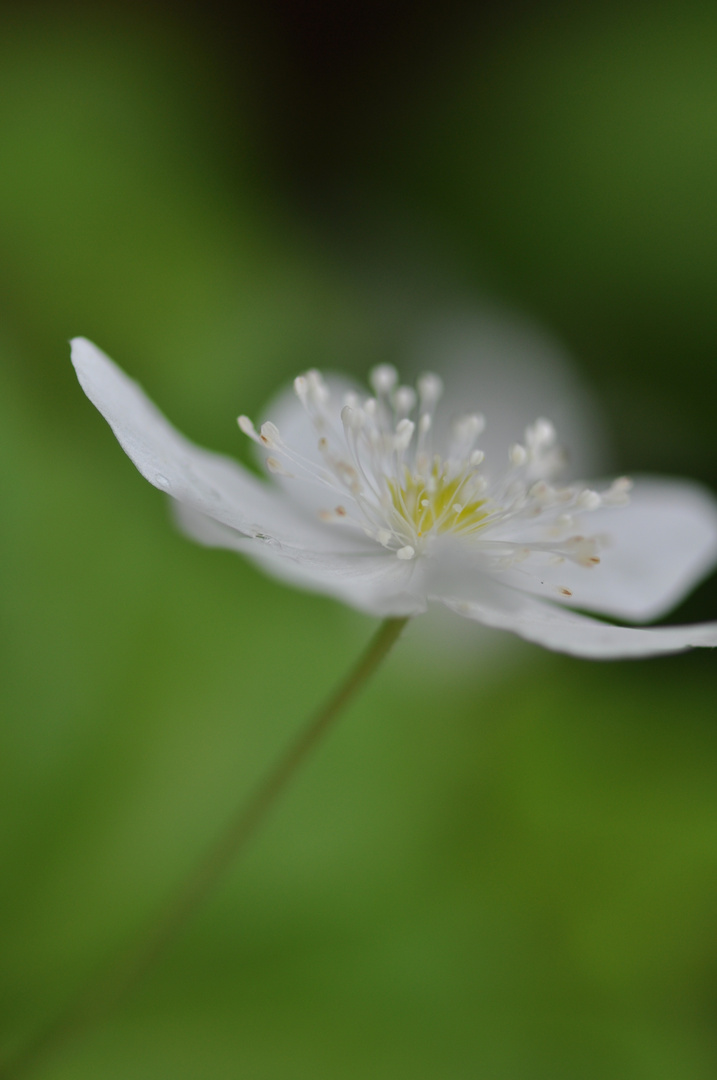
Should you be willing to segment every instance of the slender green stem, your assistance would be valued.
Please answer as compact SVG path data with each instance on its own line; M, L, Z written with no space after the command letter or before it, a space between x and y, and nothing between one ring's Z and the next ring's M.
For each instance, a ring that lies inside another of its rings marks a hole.
M56 1020L13 1058L0 1065L0 1080L14 1080L28 1075L46 1059L106 1017L128 994L174 939L207 898L221 877L258 830L305 760L385 658L407 622L407 618L389 618L383 622L359 660L320 709L314 715L212 844L194 869L180 885L165 907L135 944L127 950L116 964L89 985Z

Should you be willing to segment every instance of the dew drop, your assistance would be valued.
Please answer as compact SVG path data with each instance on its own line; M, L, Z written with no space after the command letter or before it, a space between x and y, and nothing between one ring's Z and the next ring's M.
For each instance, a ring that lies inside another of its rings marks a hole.
M170 481L165 475L161 474L156 474L155 478L155 482L156 486L160 488L165 490L169 490L170 486Z
M255 532L253 535L255 539L267 546L276 548L281 547L279 543L274 537L262 532Z

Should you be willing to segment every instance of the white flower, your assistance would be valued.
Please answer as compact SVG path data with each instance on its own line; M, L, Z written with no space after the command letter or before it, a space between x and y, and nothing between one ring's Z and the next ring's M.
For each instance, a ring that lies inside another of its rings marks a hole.
M395 369L383 364L371 372L372 397L344 381L311 371L295 380L293 393L278 401L274 418L257 429L245 415L239 418L240 429L260 446L273 481L266 484L234 460L197 447L176 431L135 384L87 339L72 341L72 358L83 389L108 421L126 452L150 482L173 497L183 531L205 545L234 549L255 559L270 573L296 585L334 596L361 610L382 617L419 615L432 601L492 627L509 630L549 648L592 658L643 656L717 644L717 623L649 628L611 625L572 609L586 609L632 623L653 620L671 608L717 562L717 505L710 494L691 482L644 478L633 486L623 478L608 485L558 484L555 479L563 463L553 424L539 418L511 448L505 461L485 460L479 442L485 419L474 411L448 421L440 416L441 379L425 374L414 388L399 385Z

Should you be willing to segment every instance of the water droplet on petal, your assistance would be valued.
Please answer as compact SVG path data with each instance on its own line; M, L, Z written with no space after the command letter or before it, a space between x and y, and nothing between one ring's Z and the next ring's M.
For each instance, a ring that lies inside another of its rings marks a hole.
M272 536L262 532L255 532L253 535L255 539L269 547L279 548L282 545Z
M155 482L156 486L164 490L169 490L170 486L170 482L168 478L164 475L160 473L155 475Z

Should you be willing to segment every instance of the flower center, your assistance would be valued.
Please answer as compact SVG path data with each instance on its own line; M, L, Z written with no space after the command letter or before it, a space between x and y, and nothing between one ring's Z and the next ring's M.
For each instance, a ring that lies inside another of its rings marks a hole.
M597 539L574 534L577 515L601 506L626 503L630 482L622 478L601 494L578 485L559 487L551 483L563 460L552 423L541 418L525 430L525 443L512 445L506 464L489 481L481 468L485 454L475 446L485 424L480 414L464 415L452 423L440 455L432 447L434 413L443 389L440 378L428 373L417 380L417 389L398 385L397 371L387 364L372 370L369 380L376 396L361 398L354 390L335 395L316 370L297 377L293 386L314 430L318 454L305 455L284 440L275 424L266 421L258 432L247 416L239 416L239 428L269 453L265 462L270 472L289 479L310 480L331 494L317 512L322 522L355 526L403 560L429 552L431 538L447 532L474 542L497 570L509 568L533 555L542 563L572 561L588 568L599 563Z
M434 530L438 533L455 532L471 532L479 528L487 516L486 499L476 497L474 489L476 477L473 473L466 472L459 476L451 477L441 459L436 454L427 477L413 473L405 466L401 478L388 478L387 483L393 509L398 516L403 518L418 540Z

